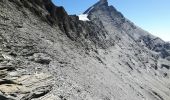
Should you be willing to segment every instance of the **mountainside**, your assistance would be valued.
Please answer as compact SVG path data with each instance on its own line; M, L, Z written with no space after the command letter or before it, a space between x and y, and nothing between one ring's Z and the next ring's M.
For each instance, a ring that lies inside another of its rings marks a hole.
M54 5L51 0L0 0L0 100L170 100L170 43L165 42L159 38L154 36L138 27L126 18L112 6L109 6L107 0L101 0L84 12L90 21L81 21L77 15L68 15L63 7L59 7Z
M128 36L136 42L140 42L137 44L142 44L146 47L147 47L151 50L158 52L159 52L162 57L165 58L169 56L170 56L169 48L170 44L165 42L159 38L154 36L147 32L136 26L130 21L127 19L119 12L112 6L108 6L108 4L107 0L100 0L100 1L91 7L86 11L83 13L90 15L88 16L90 20L97 22L101 21L105 27L108 32L112 35L120 37L125 35L124 34L130 35ZM118 32L115 32L116 31ZM119 35L121 36L118 36Z

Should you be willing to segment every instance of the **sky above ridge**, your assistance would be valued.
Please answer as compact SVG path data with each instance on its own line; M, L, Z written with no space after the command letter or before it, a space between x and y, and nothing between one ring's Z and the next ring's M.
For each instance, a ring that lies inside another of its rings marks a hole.
M119 11L128 19L135 23L138 26L149 32L154 35L159 37L166 41L170 41L170 4L170 0L107 0L109 1L109 5L112 5ZM82 13L88 8L100 0L51 0L58 6L64 6L64 7L68 13L69 14L74 14L78 15Z

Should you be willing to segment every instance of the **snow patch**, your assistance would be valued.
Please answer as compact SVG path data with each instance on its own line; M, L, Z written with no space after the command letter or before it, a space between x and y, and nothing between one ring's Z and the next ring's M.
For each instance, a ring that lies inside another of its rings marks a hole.
M82 14L78 16L79 18L79 20L86 21L91 21L88 19L88 15L86 14Z

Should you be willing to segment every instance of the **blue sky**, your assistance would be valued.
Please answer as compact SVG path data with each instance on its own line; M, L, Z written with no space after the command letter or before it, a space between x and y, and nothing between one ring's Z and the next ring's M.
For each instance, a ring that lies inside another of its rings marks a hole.
M119 11L127 18L129 19L137 25L147 31L148 31L154 35L159 37L166 41L170 41L170 0L108 0L110 5L113 5ZM69 14L76 14L78 15L82 13L89 7L98 1L100 0L51 0L58 6L64 6L64 7Z

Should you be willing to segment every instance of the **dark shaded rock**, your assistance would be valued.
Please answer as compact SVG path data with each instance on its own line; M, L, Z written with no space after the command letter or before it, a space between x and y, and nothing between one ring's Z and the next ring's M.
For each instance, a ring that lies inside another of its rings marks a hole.
M62 100L67 100L64 96L60 95L59 94L59 98Z
M49 64L51 61L52 60L50 56L46 54L40 53L36 53L32 56L35 58L33 58L35 62L43 64Z
M170 61L170 56L165 58L168 59L166 60Z
M167 73L163 73L163 77L167 77L169 75Z
M164 46L166 49L170 50L170 43L168 42L169 43L165 43Z
M151 50L158 52L160 52L160 56L163 58L165 58L169 56L170 56L170 51L169 53L170 48L170 44L165 42L159 38L152 38L152 37L148 35L146 36L141 37L141 38L144 42L147 47Z
M0 95L0 100L13 100L15 99L11 99L6 97L2 95Z
M0 70L0 79L6 77L7 75L7 71L3 70Z
M162 68L170 69L170 65L168 65L162 64L161 67Z
M163 49L159 52L161 52L161 56L162 58L166 58L166 57L170 56L170 51L169 53L166 49L162 48Z
M125 64L132 70L133 70L132 66L127 62Z
M5 79L0 79L0 85L5 84L13 84L22 85L20 84L19 84L11 80Z
M165 100L161 97L163 96L160 96L157 92L153 91L152 90L153 95L157 97L161 100Z
M0 70L4 70L11 71L15 70L15 67L11 66L0 66Z
M0 100L10 100L4 96L0 95Z
M18 0L12 1L14 0L9 0L10 2L14 2L17 6L21 7L25 7L29 9L31 11L36 15L40 17L43 21L47 21L51 24L50 25L58 24L59 22L58 20L60 20L60 22L63 21L65 21L61 19L67 19L65 18L69 16L68 15L64 9L63 7L58 7L53 4L51 0ZM45 8L47 10L49 14L46 14L42 12Z
M50 85L46 86L39 87L35 89L30 93L23 97L22 98L21 100L30 100L34 98L38 98L43 96L50 92L52 90L52 86Z

